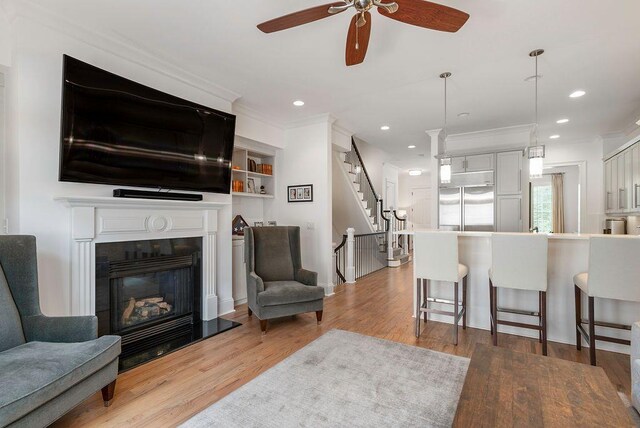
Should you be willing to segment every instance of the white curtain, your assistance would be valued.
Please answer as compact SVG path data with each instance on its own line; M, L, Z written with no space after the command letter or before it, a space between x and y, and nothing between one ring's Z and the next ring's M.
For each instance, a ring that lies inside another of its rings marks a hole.
M552 200L553 198L552 209L553 231L555 233L564 233L564 215L563 174L552 174Z

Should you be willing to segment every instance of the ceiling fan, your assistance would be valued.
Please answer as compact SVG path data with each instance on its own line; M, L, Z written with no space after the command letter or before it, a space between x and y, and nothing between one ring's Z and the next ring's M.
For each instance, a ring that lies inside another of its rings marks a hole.
M456 32L465 24L470 16L466 13L450 7L423 0L398 0L386 2L382 0L344 0L342 1L314 7L290 14L259 24L257 28L266 33L270 33L283 30L316 21L345 11L353 7L356 13L352 20L348 31L345 57L347 66L355 65L363 62L368 48L371 29L371 16L369 12L374 6L380 14L389 18L405 23L429 29L448 32Z

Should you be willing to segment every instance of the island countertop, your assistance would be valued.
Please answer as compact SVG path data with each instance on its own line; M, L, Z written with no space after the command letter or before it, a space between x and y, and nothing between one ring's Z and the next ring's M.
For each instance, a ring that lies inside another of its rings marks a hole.
M589 255L589 238L596 236L612 236L599 234L567 234L549 234L547 307L548 325L548 337L550 341L576 345L573 275L588 271ZM491 267L491 238L493 232L469 231L471 232L456 232L459 236L459 262L469 267L468 288L468 326L489 330L490 322L488 272ZM640 320L640 304L614 300L596 299L596 318L601 321L631 325L635 321ZM529 311L538 311L538 293L508 289L499 289L501 306ZM434 281L432 287L432 297L452 300L453 285ZM537 332L500 325L500 333L514 334L522 336L537 337ZM629 346L598 341L598 349L605 349L629 354ZM501 313L501 318L524 322L538 321L527 317ZM628 339L628 332L607 329L607 335ZM416 231L436 231L432 229L398 230L397 235L414 235ZM430 319L450 323L452 318L430 313ZM615 238L630 239L640 239L640 237L623 235ZM414 309L415 307L415 285L417 279L414 272ZM414 251L413 259L419 261L420 255ZM443 305L440 309L451 309Z

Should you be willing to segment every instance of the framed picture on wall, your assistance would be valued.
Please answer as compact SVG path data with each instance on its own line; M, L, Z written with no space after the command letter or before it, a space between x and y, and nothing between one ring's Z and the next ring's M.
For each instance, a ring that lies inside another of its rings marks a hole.
M256 191L255 182L253 178L248 178L247 181L247 192L250 193L256 193Z
M313 202L313 184L308 184L306 185L300 185L288 186L288 203L297 202Z

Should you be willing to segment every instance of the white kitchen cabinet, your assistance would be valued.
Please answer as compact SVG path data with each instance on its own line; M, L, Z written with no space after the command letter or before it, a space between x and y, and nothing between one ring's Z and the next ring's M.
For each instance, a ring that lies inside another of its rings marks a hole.
M466 156L465 161L465 171L467 172L490 171L494 169L494 156L493 152L488 154L483 154Z
M613 201L612 178L612 169L613 159L608 159L610 160L605 161L604 166L605 193L604 198L605 196L605 212L608 213L612 212L613 208Z
M607 214L612 214L635 213L640 212L640 142L635 144L618 154L608 159L604 163L605 197L605 210Z
M238 305L246 303L247 299L246 274L246 266L244 252L244 239L233 238L232 243L232 296L234 300L234 304Z
M496 179L497 179L496 188L497 195L507 195L520 194L522 191L522 166L523 158L522 151L516 151L512 152L508 152L498 153L497 156Z
M618 177L617 182L617 193L618 197L617 202L617 212L622 212L628 208L627 200L628 190L626 187L626 156L627 152L624 152L617 156L617 165L618 163L617 174Z
M462 173L466 172L465 169L465 157L455 157L451 158L451 169L452 173Z
M494 156L493 152L488 154L472 155L467 156L451 157L451 169L453 174L471 172L492 171L494 168Z
M508 196L497 196L497 232L522 232L522 195L512 195Z

